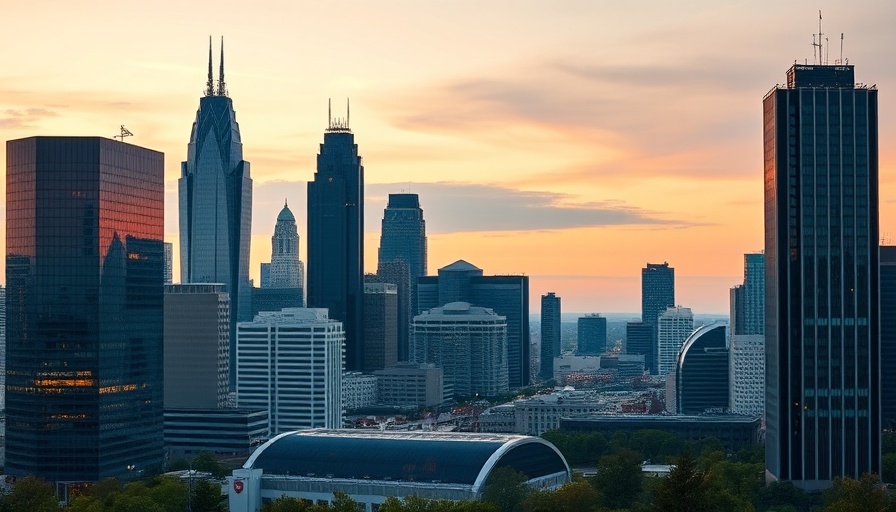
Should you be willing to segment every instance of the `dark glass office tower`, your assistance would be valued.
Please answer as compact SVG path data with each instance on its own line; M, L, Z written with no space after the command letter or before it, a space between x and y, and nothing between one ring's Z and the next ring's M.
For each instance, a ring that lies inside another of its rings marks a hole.
M345 330L346 370L361 371L363 367L362 322L363 317L364 191L364 168L347 119L331 119L317 158L317 168L313 181L308 183L307 220L308 225L307 300L310 308L328 308L329 318L341 321Z
M36 475L51 481L96 481L107 477L130 478L161 465L163 458L163 242L164 154L121 142L95 137L35 137L7 142L7 220L6 263L7 287L6 472L13 475Z
M667 308L675 306L674 282L674 268L670 267L668 262L661 264L648 264L642 270L642 322L650 329L651 337L650 352L645 354L645 362L651 374L658 374L658 318L661 313L665 312Z
M577 323L577 355L599 355L606 351L607 339L607 319L599 314L595 313L578 318Z
M540 364L539 376L541 380L546 381L554 378L554 358L560 356L561 342L561 300L553 291L541 296L541 331Z
M389 194L387 206L383 214L378 260L377 275L386 282L396 284L398 288L399 324L398 341L399 361L409 360L409 335L412 318L415 313L416 279L427 274L427 240L425 232L425 224L418 194ZM407 278L394 263L397 259L407 266L408 274Z
M727 327L723 324L712 324L699 327L686 339L679 353L676 368L676 408L678 414L689 415L697 415L709 412L719 412L729 408L729 357Z
M236 322L251 320L251 285L249 281L249 262L252 196L252 183L249 163L243 160L241 138L231 99L227 94L224 78L223 43L217 87L213 81L211 45L209 49L208 81L191 132L187 160L181 164L182 176L179 180L179 207L181 274L181 283L224 283L231 298L231 353L236 353ZM231 362L231 384L235 385L235 357Z
M880 246L880 294L881 356L881 390L882 428L893 430L896 426L896 246Z
M855 83L853 65L794 65L787 73L787 84L772 89L763 100L764 141L766 272L766 470L769 479L790 480L804 488L827 487L836 476L860 477L865 472L880 473L880 349L878 277L878 180L877 89Z

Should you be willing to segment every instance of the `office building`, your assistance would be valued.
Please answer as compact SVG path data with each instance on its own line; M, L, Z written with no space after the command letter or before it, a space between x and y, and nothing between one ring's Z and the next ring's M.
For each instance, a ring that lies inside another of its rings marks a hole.
M243 160L241 137L232 102L227 92L224 76L223 40L217 85L213 79L211 45L209 49L208 79L191 132L187 158L181 165L181 177L178 181L181 276L181 283L224 283L230 296L231 308L231 353L235 352L235 330L237 321L251 320L251 285L249 279L249 264L252 197L252 182L249 163ZM233 365L230 370L230 381L233 386L235 374Z
M362 370L364 362L362 331L363 327L364 183L364 169L347 117L343 119L331 118L317 157L317 168L313 180L307 186L308 229L307 302L310 307L328 309L330 318L343 322L346 339L346 369L351 370Z
M378 401L383 405L398 407L405 407L409 406L419 408L437 407L452 398L450 388L446 389L443 370L432 364L400 363L396 366L373 372L378 380Z
M364 321L363 328L364 358L363 371L370 372L395 365L398 361L397 357L398 325L398 295L396 285L389 283L366 282L364 286Z
M389 194L387 207L384 211L378 258L379 263L389 262L397 259L406 262L410 270L412 280L416 281L416 277L427 276L427 241L423 213L417 194L402 193L400 194Z
M343 408L347 411L354 411L365 407L369 407L377 404L378 400L378 377L374 375L357 372L344 372L342 379L342 390Z
M729 401L729 351L727 346L728 328L725 324L717 323L699 327L686 339L679 354L675 370L675 389L677 413L685 415L697 415L709 412L720 413L727 412Z
M272 248L267 287L271 288L292 289L304 289L304 266L299 257L299 238L295 218L286 203L277 218L274 233L272 237Z
M732 335L764 335L764 328L765 270L765 258L763 253L744 254L744 283L731 288L730 309L730 321L731 327L730 331Z
M649 368L650 374L658 374L658 365L659 357L657 352L658 318L668 308L675 306L674 269L666 261L662 264L654 264L648 263L642 270L642 322L650 327L651 342L649 346L650 353L645 354Z
M269 428L272 435L307 428L337 428L342 426L343 413L342 390L344 332L340 322L328 318L326 309L293 308L275 312L262 312L251 322L242 322L238 325L237 360L237 402L239 407L253 410L262 409L270 411Z
M607 319L596 313L577 318L577 355L598 355L605 352L607 343Z
M164 287L164 398L165 408L219 408L226 407L229 393L230 343L230 300L224 284L169 284Z
M398 361L410 361L410 356L409 340L410 336L410 327L413 316L412 311L413 294L412 290L416 280L412 279L409 266L404 260L396 259L385 262L380 261L375 275L365 275L365 282L375 282L390 283L396 285L397 299L397 355Z
M497 315L506 317L508 346L506 363L510 388L528 386L530 379L529 283L528 276L518 275L484 276L481 269L463 260L459 260L438 270L438 275L417 278L417 302L418 312L447 304L451 302L468 302L476 306L492 309Z
M279 311L286 308L299 308L304 307L303 289L299 288L260 288L252 287L251 304L253 318L263 311Z
M881 375L881 388L882 428L891 430L896 429L896 246L880 246L880 301Z
M229 511L234 512L257 512L264 502L272 502L284 496L310 503L333 503L335 494L343 493L356 502L358 512L376 512L389 497L403 499L415 497L427 500L477 501L490 483L489 476L497 474L494 469L503 467L526 475L522 484L528 490L553 491L572 481L572 472L559 450L549 442L537 437L491 434L416 431L406 432L352 429L338 430L316 430L292 432L273 439L256 450L243 466L226 479L229 492ZM320 457L296 456L310 453L327 454Z
M194 456L204 451L219 454L248 456L255 448L270 438L269 425L269 415L267 410L223 409L171 409L166 406L164 417L164 439L166 452L172 457Z
M541 296L541 333L540 366L539 377L543 382L554 378L554 358L559 357L561 352L561 299L552 292Z
M624 347L624 353L628 355L640 355L644 356L645 368L648 373L652 367L656 368L656 352L654 348L654 338L651 332L655 329L651 325L643 322L626 322L626 335Z
M489 309L473 306L465 302L453 302L439 308L434 308L414 317L412 336L416 362L431 363L443 369L445 380L450 383L456 396L469 397L491 397L500 395L508 392L507 355L507 325L506 318Z
M658 341L657 345L658 363L658 375L665 375L675 367L680 349L685 341L694 329L693 314L690 308L678 307L669 307L658 317Z
M854 65L793 65L788 71L786 84L775 87L763 98L765 205L766 309L766 478L791 481L800 488L813 489L828 487L838 475L857 479L864 473L881 473L881 362L878 264L878 148L877 89L856 83Z
M5 393L6 371L6 288L0 284L0 390L4 390L0 394L0 410L5 410Z
M169 242L163 242L164 252L164 270L163 272L164 284L171 284L173 280L173 244Z
M759 417L764 416L765 396L765 339L763 335L731 335L729 342L729 405L731 413Z
M14 476L34 475L50 481L96 481L109 477L126 479L163 462L163 270L164 154L114 140L95 137L33 137L7 142L6 239L7 318L6 389L6 473Z
M270 277L271 263L260 263L260 288L270 288Z

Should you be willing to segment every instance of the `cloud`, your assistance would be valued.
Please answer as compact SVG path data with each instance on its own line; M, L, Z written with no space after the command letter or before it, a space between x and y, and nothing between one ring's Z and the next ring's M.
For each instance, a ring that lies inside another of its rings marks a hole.
M25 109L8 109L0 113L0 129L5 129L28 128L34 127L36 122L42 119L50 117L57 117L58 114L54 111L42 108L29 108Z

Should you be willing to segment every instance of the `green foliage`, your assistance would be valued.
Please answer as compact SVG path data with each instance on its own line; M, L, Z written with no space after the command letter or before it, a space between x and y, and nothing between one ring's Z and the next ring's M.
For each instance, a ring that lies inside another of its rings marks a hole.
M601 434L596 432L589 432L577 433L558 430L550 430L543 433L541 437L555 445L565 457L568 463L574 466L594 464L598 459L609 451L609 444Z
M708 512L714 509L709 495L710 483L708 476L705 472L698 469L697 463L689 453L685 453L676 461L676 465L657 487L654 493L653 510L657 512Z
M227 502L227 496L222 494L220 485L216 483L204 480L193 482L193 494L191 503L193 512L227 512L228 507ZM174 510L183 510L183 507Z
M493 470L489 476L482 494L482 501L495 504L501 512L518 512L522 510L522 504L529 490L525 483L529 479L523 474L507 467L500 467Z
M896 453L885 453L882 458L882 480L887 483L896 484Z
M643 460L647 460L658 463L665 461L667 457L679 455L683 451L685 444L684 440L678 435L659 430L651 429L646 429L635 432L631 437L629 443L630 449L640 451L643 456Z
M604 496L604 502L607 507L615 509L630 507L640 496L644 477L642 473L640 455L632 451L620 450L618 453L602 457L598 463L596 475L591 478L591 485Z
M587 482L571 482L555 491L535 491L529 494L523 503L523 512L598 512L602 508L603 496Z
M825 493L824 500L826 504L825 512L896 512L896 502L889 494L885 486L880 483L879 477L875 474L865 473L858 481L851 478L835 478L831 487Z
M760 512L769 512L776 511L780 512L801 511L808 509L809 499L805 492L798 488L788 481L776 481L768 484L758 490L754 499L755 509Z
M38 512L50 512L59 510L54 486L50 483L31 476L18 480L10 494L3 497L0 512L17 512L21 511Z
M445 500L428 500L414 496L410 496L400 500L394 497L389 497L381 506L379 512L498 512L498 508L495 504L476 501L464 502L456 502Z

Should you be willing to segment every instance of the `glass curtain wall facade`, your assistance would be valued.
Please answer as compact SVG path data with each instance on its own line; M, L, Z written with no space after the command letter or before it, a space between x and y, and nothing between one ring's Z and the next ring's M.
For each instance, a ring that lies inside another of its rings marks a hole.
M729 353L727 346L727 326L722 323L700 327L691 334L683 345L677 361L676 374L677 414L698 415L709 411L719 413L728 409L729 395L728 357Z
M554 358L560 356L561 348L561 299L552 291L541 297L541 332L540 365L539 378L544 381L554 379Z
M608 336L607 331L607 319L595 313L584 316L577 319L577 355L598 355L602 353L606 350L607 340Z
M314 178L307 186L308 210L307 302L310 307L328 309L330 318L343 322L346 340L346 370L362 371L364 361L362 331L363 327L364 181L364 167L347 120L332 120L324 135L324 142L320 146Z
M768 479L789 480L804 488L828 487L835 476L858 478L865 472L880 473L880 351L878 275L878 184L877 89L855 83L853 65L795 65L787 72L787 85L774 88L763 99L764 133L767 379L766 384L766 466Z
M235 353L235 330L237 321L251 320L251 285L249 279L249 260L251 232L252 186L249 162L244 160L239 126L236 121L232 100L227 94L224 78L223 51L222 47L220 74L215 88L212 72L211 46L209 52L208 82L192 127L187 158L181 165L181 177L178 182L181 273L181 283L224 283L231 298L231 353ZM235 384L235 367L231 360L230 384Z
M669 308L675 306L674 280L674 268L670 267L668 262L661 264L648 264L642 270L642 322L650 327L651 343L649 348L650 352L645 355L650 374L658 374L658 366L659 356L657 351L658 329L658 317Z
M117 141L95 137L35 137L7 142L7 284L6 473L17 476L34 475L52 481L97 481L106 477L132 478L163 462L163 268L164 154Z

